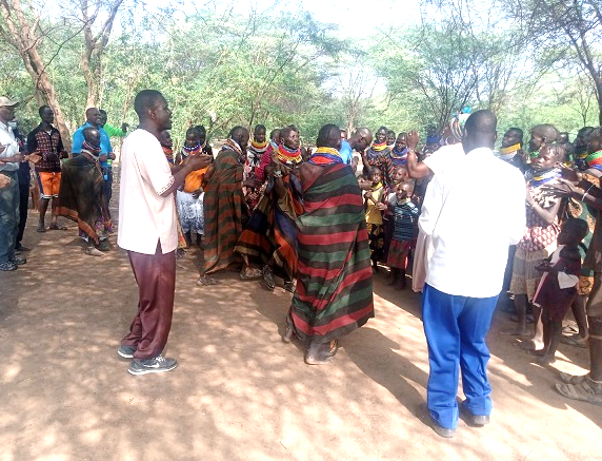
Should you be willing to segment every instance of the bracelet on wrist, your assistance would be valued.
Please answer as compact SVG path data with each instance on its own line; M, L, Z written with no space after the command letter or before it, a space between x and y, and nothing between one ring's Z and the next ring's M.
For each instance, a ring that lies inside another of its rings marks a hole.
M584 201L586 196L586 194L587 196L589 192L594 186L595 185L590 185L590 187L586 190L582 196L581 201Z

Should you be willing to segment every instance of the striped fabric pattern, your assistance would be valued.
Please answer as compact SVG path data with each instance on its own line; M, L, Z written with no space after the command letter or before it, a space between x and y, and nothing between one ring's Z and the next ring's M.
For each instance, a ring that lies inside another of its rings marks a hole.
M300 187L298 180L295 176L287 175L283 179L286 190L285 196L279 198L274 187L273 180L260 200L238 241L235 251L248 257L250 264L263 266L273 257L280 271L276 271L277 275L281 276L290 281L296 276L297 266L297 231L295 219L303 210Z
M324 167L308 164L302 166L302 182L305 213L297 218L299 253L297 288L293 298L289 315L289 323L299 338L307 343L311 340L324 343L340 337L362 326L374 315L371 265L361 192L356 178L349 166L339 163Z
M204 262L200 274L207 274L226 269L232 264L241 263L241 257L233 251L243 228L242 219L244 203L242 193L243 166L237 153L228 149L223 149L218 155L214 163L215 169L206 186L204 196L205 230L205 239Z

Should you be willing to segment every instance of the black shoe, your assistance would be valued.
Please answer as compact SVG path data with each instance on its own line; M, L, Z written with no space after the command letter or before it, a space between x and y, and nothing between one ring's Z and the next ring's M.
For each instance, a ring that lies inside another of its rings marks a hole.
M30 249L26 247L25 247L19 243L15 247L15 251L20 252L25 252L30 251Z
M19 265L23 265L27 263L26 259L20 256L15 255L13 259L10 262L18 266Z
M490 423L490 415L476 415L472 414L469 410L465 408L463 404L459 407L463 418L468 425L472 427L482 427Z
M118 348L117 352L120 357L127 359L134 359L133 355L135 352L137 348L133 346L123 346L123 345Z
M0 271L13 271L18 269L17 265L12 262L3 262L5 263L0 263Z
M157 373L166 372L175 369L177 366L177 360L169 358L166 358L161 354L156 357L151 359L133 359L128 370L129 373L136 376L151 373Z
M109 251L111 248L111 247L107 239L102 239L104 240L100 240L98 247L97 245L98 250L105 252Z
M443 438L451 438L455 437L456 431L456 429L453 429L445 428L441 426L428 414L429 424L430 426L434 431L438 435Z

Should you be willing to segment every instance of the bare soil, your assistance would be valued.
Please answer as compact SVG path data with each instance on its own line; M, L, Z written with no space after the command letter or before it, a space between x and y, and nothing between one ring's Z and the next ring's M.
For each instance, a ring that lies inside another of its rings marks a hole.
M602 455L602 407L566 400L553 389L559 371L584 374L588 366L588 350L562 345L556 364L545 368L533 364L530 357L498 332L512 325L505 314L497 314L488 339L492 354L489 369L495 407L491 425L477 430L461 422L455 439L441 439L417 417L419 405L425 402L428 370L426 345L419 315L419 296L409 291L399 292L383 285L384 273L375 276L376 318L341 341L342 349L328 366L306 366L299 345L281 343L279 334L292 295L278 287L273 294L258 287L256 282L240 282L236 273L223 274L224 284L208 288L196 287L198 254L190 252L179 263L174 319L167 354L179 359L179 367L171 373L133 377L127 373L128 361L117 358L116 349L136 310L137 288L124 251L116 248L101 259L83 254L74 223L68 223L69 231L35 232L38 214L31 210L24 245L32 247L27 264L12 273L0 273L0 461L217 460L231 461L306 460L600 460Z

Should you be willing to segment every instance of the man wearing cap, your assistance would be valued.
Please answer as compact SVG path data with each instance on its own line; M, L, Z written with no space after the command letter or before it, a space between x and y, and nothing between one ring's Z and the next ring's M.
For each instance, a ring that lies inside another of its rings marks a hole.
M15 109L18 103L3 95L0 99L0 173L4 182L9 182L6 186L0 189L0 271L7 271L16 270L18 265L27 263L25 259L15 254L15 248L19 222L19 205L20 199L18 173L20 163L24 158L19 152L19 144L9 124L15 117Z

